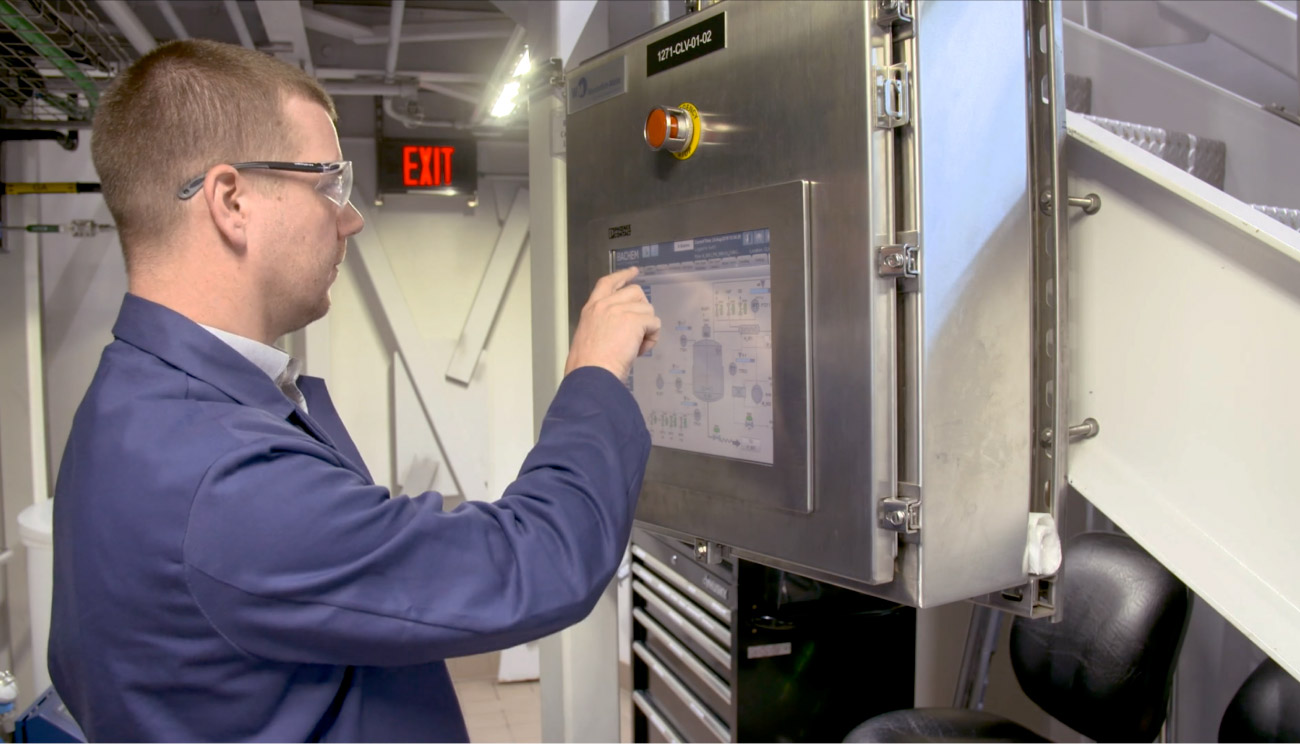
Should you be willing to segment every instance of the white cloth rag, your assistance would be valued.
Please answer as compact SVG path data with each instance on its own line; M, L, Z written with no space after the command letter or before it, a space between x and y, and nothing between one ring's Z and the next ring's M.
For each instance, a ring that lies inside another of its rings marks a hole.
M1054 574L1059 570L1062 560L1061 542L1055 522L1050 513L1030 512L1028 520L1027 543L1024 557L1023 566L1027 574L1034 576L1045 576Z

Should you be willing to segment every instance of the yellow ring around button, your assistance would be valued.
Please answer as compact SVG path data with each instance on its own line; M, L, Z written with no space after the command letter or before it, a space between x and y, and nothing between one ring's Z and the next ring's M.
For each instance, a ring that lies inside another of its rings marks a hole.
M689 158L694 154L699 143L701 130L701 122L698 110L692 103L682 103L678 108L686 111L690 118L692 126L692 132L690 142L688 146L683 152L677 153L671 153L674 157L680 160L685 160Z

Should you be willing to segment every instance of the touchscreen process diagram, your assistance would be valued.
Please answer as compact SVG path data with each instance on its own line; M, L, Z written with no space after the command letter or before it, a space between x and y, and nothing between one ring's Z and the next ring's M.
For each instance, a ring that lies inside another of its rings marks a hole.
M641 409L655 445L694 452L769 464L773 463L772 307L769 230L746 231L614 251L614 268L640 266L638 280L663 323L658 346L635 361L629 386Z

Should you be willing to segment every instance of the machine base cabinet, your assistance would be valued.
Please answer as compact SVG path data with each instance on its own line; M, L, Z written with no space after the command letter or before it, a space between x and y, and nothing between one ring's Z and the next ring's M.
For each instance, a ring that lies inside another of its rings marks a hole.
M856 725L877 714L913 705L915 628L915 609L749 561L725 559L712 564L695 559L694 546L638 528L633 532L633 600L632 673L633 740L639 742L840 741Z

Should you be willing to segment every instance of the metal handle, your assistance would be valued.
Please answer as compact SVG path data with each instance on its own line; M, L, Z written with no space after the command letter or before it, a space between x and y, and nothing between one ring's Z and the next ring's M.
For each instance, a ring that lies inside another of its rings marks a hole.
M731 654L670 606L662 599L639 581L634 580L632 586L634 592L644 598L647 602L661 612L687 635L725 668L729 671L731 667Z
M650 635L665 645L674 656L727 704L731 702L731 688L702 663L670 633L651 617L639 609L633 609L633 618L642 625Z
M647 566L685 594L696 603L702 606L724 622L730 625L731 619L731 613L730 609L706 593L675 570L637 545L631 545L631 553Z
M644 567L633 564L632 569L633 574L658 593L679 611L693 620L720 643L729 646L731 642L731 633L729 628L718 623L715 619L670 586L664 581Z
M635 643L632 650L666 686L686 706L702 725L706 728L721 742L731 742L730 730L710 712L698 698L657 658L643 644Z
M671 727L663 717L646 698L641 691L633 691L632 696L633 703L645 715L648 720L670 744L681 744L682 738Z

